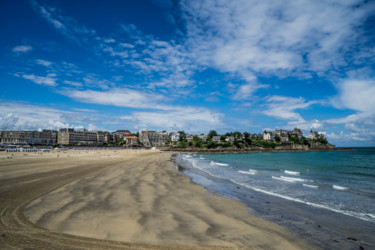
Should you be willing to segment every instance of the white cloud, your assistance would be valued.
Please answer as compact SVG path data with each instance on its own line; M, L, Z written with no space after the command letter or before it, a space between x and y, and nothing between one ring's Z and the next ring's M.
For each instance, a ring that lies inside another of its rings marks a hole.
M62 10L56 7L47 5L40 3L36 0L31 0L30 2L35 11L37 12L49 23L58 31L67 37L76 41L84 40L87 37L93 36L96 32L92 29L90 29L80 24L74 19L63 14Z
M41 59L37 59L36 62L37 64L42 65L46 67L48 67L52 65L52 62L45 60Z
M28 52L32 50L32 47L28 45L19 45L21 46L17 46L12 49L13 52L18 53L24 53Z
M24 74L21 76L25 79L32 81L37 84L42 85L55 86L57 85L56 80L57 82L56 74L49 74L45 77L41 76L37 76L33 74L29 74L29 75Z
M109 81L104 79L100 79L94 74L88 74L87 76L83 78L83 82L85 83L85 86L90 87L105 89L109 89L111 87L115 86L115 83Z
M145 83L150 88L186 89L195 83L191 78L193 70L197 68L196 64L191 61L191 56L184 45L176 42L172 40L168 41L163 41L149 34L145 34L132 24L121 25L124 34L120 37L116 38L114 42L109 44L105 41L108 39L96 38L100 42L97 49L99 54L104 52L113 58L109 63L116 68L129 68L138 73L147 76ZM126 37L127 43L123 42Z
M369 80L346 79L339 82L337 86L339 93L337 97L333 98L332 102L335 107L340 108L346 108L358 111L365 112L375 112L375 81L371 79Z
M252 82L242 85L238 88L236 93L233 99L238 100L246 100L250 98L258 89L264 88L268 88L269 86L270 85L263 84L259 84L255 82Z
M300 122L304 122L304 120L300 114L295 112L295 110L300 109L305 109L312 105L318 103L315 101L306 101L303 97L298 98L279 96L273 96L267 99L267 109L262 114L279 119L296 121Z
M198 64L208 67L213 67L222 72L229 72L241 77L247 82L243 88L248 90L248 96L255 93L257 88L253 80L248 80L246 75L287 77L294 76L305 78L311 77L311 72L315 72L319 75L327 74L331 71L355 63L363 63L374 54L367 53L368 46L359 46L366 42L362 36L361 26L375 10L375 3L364 3L358 0L344 1L337 0L327 1L276 1L267 0L263 1L249 0L227 1L214 0L200 1L185 1L180 4L186 24L188 38L186 44L191 55ZM240 88L237 97L241 97L243 92ZM356 58L357 54L361 54L361 58Z
M188 108L184 109L181 109L177 111L157 112L134 112L129 116L123 116L122 119L126 120L130 123L137 128L143 128L163 130L166 129L170 131L184 130L190 132L199 132L208 131L211 129L216 128L223 125L222 118L223 118L222 114L214 113L209 110L202 108Z
M350 115L345 117L327 120L326 123L335 125L344 124L345 128L350 134L346 136L356 141L360 141L375 142L375 134L374 130L375 126L375 82L372 78L366 79L355 79L351 78L338 81L336 85L338 92L337 96L336 96L331 99L331 103L337 108L354 110L356 113ZM350 74L359 78L358 72Z
M63 127L82 127L85 125L94 121L91 117L87 116L86 112L75 112L65 111L47 107L23 104L11 102L2 102L0 105L0 130L29 130L52 129L57 129Z
M84 85L82 83L74 81L64 80L63 82L66 84L77 87L81 87Z
M66 90L61 93L81 102L101 104L104 105L111 105L120 107L141 108L155 109L168 110L174 109L176 107L162 104L169 99L164 96L159 94L153 93L147 93L125 88L120 89L116 88L105 92L101 91L88 90L84 91L72 90Z

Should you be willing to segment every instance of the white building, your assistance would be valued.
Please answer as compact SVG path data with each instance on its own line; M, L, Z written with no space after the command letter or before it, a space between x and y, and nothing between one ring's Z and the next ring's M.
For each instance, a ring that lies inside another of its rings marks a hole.
M270 132L264 131L263 134L263 140L267 140L270 141L274 139L274 136L272 132Z
M63 145L103 145L104 140L104 136L102 131L89 131L85 129L81 129L75 130L72 128L60 128L58 134L58 141L57 139L58 144Z
M230 142L234 142L235 140L236 139L232 136L227 136L225 140L225 141Z
M220 142L221 141L221 137L219 136L213 136L212 139L213 142Z
M311 129L310 134L310 139L313 140L318 139L319 133L315 131L312 131Z
M203 134L199 135L198 137L200 140L205 142L207 139L207 135Z
M166 131L160 132L144 130L145 131L140 131L139 136L139 140L143 143L144 147L148 148L161 146L165 146L166 143L169 139L168 133Z
M174 132L170 134L170 138L172 142L176 142L180 140L180 133L176 132Z

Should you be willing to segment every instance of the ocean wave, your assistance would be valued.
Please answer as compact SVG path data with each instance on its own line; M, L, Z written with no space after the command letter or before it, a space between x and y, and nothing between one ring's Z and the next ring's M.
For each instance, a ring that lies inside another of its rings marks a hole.
M243 183L238 182L232 179L231 180L232 182L250 189L263 193L281 198L292 201L305 204L311 206L328 210L342 214L358 218L367 221L375 222L375 214L365 213L361 213L352 211L337 209L329 206L306 201L296 198L291 197L286 195L279 194L265 190L247 185Z
M287 170L284 170L285 175L286 174L293 175L300 175L300 172L291 171Z
M225 166L229 166L229 164L216 162L212 161L209 163L212 165Z
M294 198L284 194L279 194L273 191L267 191L262 188L258 187L254 187L248 183L244 183L235 178L228 178L228 176L224 176L211 172L209 168L214 169L211 165L216 165L215 162L207 163L202 162L204 161L195 160L189 157L186 159L185 157L184 161L194 168L195 168L213 177L232 181L232 183L260 192L270 195L282 198L288 200L306 204L307 205L332 211L361 219L367 221L375 222L375 214L371 213L363 213L337 207L333 204L322 204L316 203L299 198ZM308 185L314 181L301 178L290 177L284 176L272 176L273 179L277 179L282 181L286 181L300 183L305 187L313 189L319 188L318 186L312 185ZM331 187L336 189L343 190L348 189L348 188L336 185L332 185ZM247 171L241 171L251 174L252 170L250 169ZM309 184L304 184L307 182Z
M336 185L331 186L334 188L332 189L341 190L346 190L349 188L345 187Z
M252 170L247 171L243 171L239 170L238 172L240 173L254 175L256 174L256 171Z
M308 182L309 180L298 178L290 177L282 176L278 177L272 176L273 180L274 179L290 182Z
M311 188L319 188L319 186L312 185L304 184L303 185L303 186Z

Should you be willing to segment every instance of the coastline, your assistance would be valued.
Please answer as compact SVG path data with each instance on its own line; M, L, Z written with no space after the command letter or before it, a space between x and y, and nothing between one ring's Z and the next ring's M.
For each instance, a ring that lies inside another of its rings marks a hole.
M352 148L345 147L343 148L324 148L302 149L283 149L261 148L253 148L237 149L229 148L211 149L189 148L175 148L163 149L162 151L181 153L214 153L212 154L219 153L251 153L272 152L310 152L331 151L350 151L355 150Z
M300 237L305 239L317 248L330 249L372 249L375 245L375 241L372 236L375 234L375 223L367 221L320 207L316 207L303 203L298 202L294 200L290 200L241 185L228 179L210 174L185 164L179 165L179 170L192 179L193 182L203 186L209 190L242 202L248 207L249 213L260 217L278 224L297 234ZM179 164L184 163L179 160Z
M83 156L83 151L74 156L68 152L58 156L56 152L33 157L21 153L15 154L13 159L1 157L0 166L2 171L13 171L0 183L0 194L2 199L9 196L15 197L2 205L2 220L6 220L11 214L3 212L11 209L15 201L22 205L15 205L22 221L22 210L26 207L24 214L32 222L36 222L37 227L24 218L24 222L12 229L5 223L0 224L4 240L1 245L14 248L22 246L64 246L68 248L76 245L78 240L88 248L114 248L115 244L124 248L142 248L161 249L165 247L181 249L188 248L233 247L287 249L312 248L309 244L284 228L248 213L245 204L208 191L204 188L191 182L189 178L172 168L169 160L171 153L158 152L124 151L114 153L106 151ZM38 173L27 167L27 164L42 166ZM98 241L87 237L106 240L98 242L105 245L95 245ZM73 165L68 168L60 169L59 166ZM55 166L49 166L53 161ZM21 225L24 230L18 230ZM23 171L16 171L18 167ZM58 237L55 243L54 237Z

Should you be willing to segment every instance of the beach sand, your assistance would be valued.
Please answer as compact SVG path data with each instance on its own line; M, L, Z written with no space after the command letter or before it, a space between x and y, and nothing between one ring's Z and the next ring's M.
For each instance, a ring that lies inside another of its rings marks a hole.
M220 196L190 182L189 178L174 169L170 160L171 153L153 151L127 150L69 151L60 152L39 153L0 153L0 192L9 192L13 189L28 183L40 183L34 187L42 189L44 179L46 186L42 192L30 188L30 195L24 194L24 206L19 206L28 220L40 227L46 228L51 232L57 232L76 236L139 244L133 246L153 246L178 248L204 246L257 248L262 249L308 249L312 248L303 240L279 226L250 214L242 203ZM59 243L69 247L70 236L64 236L64 243ZM1 230L6 232L7 226L3 221ZM66 172L66 183L58 183L57 180L65 178ZM110 244L103 247L95 245L99 248L111 248ZM40 230L35 227L28 226L30 230ZM69 177L73 170L80 171ZM91 167L96 169L90 173ZM51 180L53 175L56 181Z

